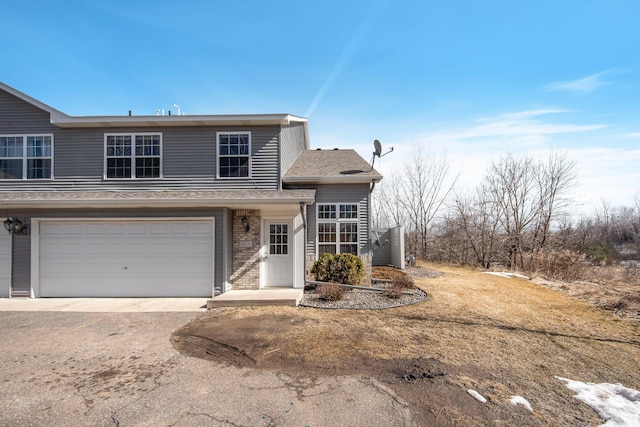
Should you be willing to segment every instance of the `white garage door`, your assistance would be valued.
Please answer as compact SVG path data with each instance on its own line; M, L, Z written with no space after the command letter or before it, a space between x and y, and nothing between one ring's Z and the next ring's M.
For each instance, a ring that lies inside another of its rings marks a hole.
M40 297L211 297L213 293L213 220L203 220L85 221L43 221L39 223L39 281Z
M10 297L11 281L11 235L2 228L0 231L0 297Z

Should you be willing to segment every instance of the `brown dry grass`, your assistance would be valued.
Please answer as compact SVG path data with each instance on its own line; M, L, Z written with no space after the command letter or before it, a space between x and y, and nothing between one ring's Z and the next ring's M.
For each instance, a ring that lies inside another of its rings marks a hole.
M429 300L416 305L382 311L318 310L306 308L285 308L271 307L230 309L212 312L200 319L200 330L192 323L190 333L211 334L213 339L235 346L253 357L259 367L316 374L332 374L359 373L358 367L374 361L434 359L448 374L437 384L454 396L444 401L438 398L438 387L422 390L397 384L391 387L412 404L418 421L426 425L483 425L497 423L529 425L592 425L600 420L592 410L572 397L572 393L554 375L582 381L618 383L640 390L640 325L617 317L608 312L556 291L531 282L488 275L471 269L437 265L424 266L444 272L444 276L428 279L416 279L416 284L430 295ZM482 417L469 409L479 404L466 395L466 388L473 388L489 399L487 406L491 412ZM527 398L534 408L534 413L512 408L507 401L513 394Z
M556 281L539 278L534 279L535 282L551 288L565 292L569 295L586 301L598 307L613 311L619 316L640 321L640 267L624 267L616 265L614 266L591 266L584 269L583 280L577 280L569 282Z

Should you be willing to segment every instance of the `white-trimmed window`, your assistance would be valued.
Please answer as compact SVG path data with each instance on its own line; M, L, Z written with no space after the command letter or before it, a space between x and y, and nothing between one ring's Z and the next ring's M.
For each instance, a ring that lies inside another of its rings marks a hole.
M341 253L350 253L358 256L358 204L317 204L317 230L318 256L328 252L334 254Z
M4 136L0 136L0 179L51 179L53 175L52 171L53 163L53 135L14 135Z
M217 132L217 159L218 169L217 173L219 178L246 178L250 177L251 132Z
M112 179L151 178L159 178L163 175L161 169L162 161L161 155L162 149L162 135L155 133L142 133L140 134L105 134L105 178Z

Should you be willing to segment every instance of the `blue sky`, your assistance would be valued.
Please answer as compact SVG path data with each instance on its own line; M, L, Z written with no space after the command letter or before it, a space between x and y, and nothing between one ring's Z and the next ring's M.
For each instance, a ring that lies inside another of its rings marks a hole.
M538 156L554 147L566 152L578 165L577 201L587 212L603 198L613 204L631 204L631 197L640 190L640 3L635 0L437 1L202 1L36 1L4 2L2 8L0 80L70 115L125 115L129 109L136 115L154 115L157 109L179 104L186 114L287 113L309 117L312 147L355 148L369 161L374 138L396 149L378 165L387 176L418 147L429 153L448 156L454 169L462 171L460 186L470 187L480 179L488 162L509 150Z

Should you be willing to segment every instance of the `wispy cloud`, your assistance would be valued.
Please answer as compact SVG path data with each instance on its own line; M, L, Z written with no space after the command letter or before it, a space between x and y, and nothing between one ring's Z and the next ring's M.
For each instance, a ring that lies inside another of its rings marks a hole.
M636 139L640 139L640 132L629 132L631 133L621 134L620 137L625 138Z
M462 128L442 130L420 136L418 139L442 143L460 142L465 144L465 141L482 139L489 141L500 142L507 140L517 143L528 142L529 144L546 143L548 135L594 131L610 126L606 124L584 124L556 123L541 119L542 116L569 112L568 110L554 109L538 109L506 114L479 119L480 124L466 128Z
M545 86L546 91L561 91L582 94L588 94L604 86L614 84L610 81L606 81L604 77L611 72L609 71L605 71L594 74L575 80L571 81L553 82Z
M353 33L351 38L344 47L340 56L314 98L305 115L309 119L316 109L318 105L347 65L360 45L371 30L383 11L389 1L383 0L376 3L371 2L363 20Z

